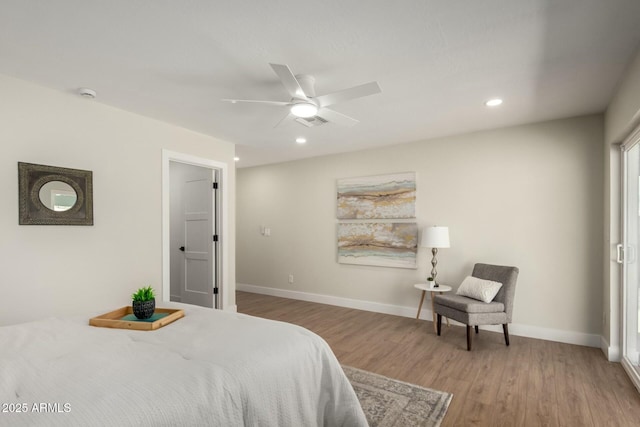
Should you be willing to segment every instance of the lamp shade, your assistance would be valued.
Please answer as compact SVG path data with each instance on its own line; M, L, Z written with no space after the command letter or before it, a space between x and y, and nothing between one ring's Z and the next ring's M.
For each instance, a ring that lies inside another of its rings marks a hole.
M442 226L430 226L428 227L424 227L422 231L422 235L420 245L421 247L436 248L449 248L450 244L448 227Z

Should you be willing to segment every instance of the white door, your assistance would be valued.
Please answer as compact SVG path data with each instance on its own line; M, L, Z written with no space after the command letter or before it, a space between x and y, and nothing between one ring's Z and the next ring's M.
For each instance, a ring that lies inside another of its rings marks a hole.
M216 264L216 227L214 202L216 198L214 192L215 171L207 168L170 161L171 202L171 300L207 307L217 307Z
M623 262L623 287L622 291L623 301L622 307L623 347L622 364L637 387L640 389L640 305L639 301L640 293L640 265L638 255L638 249L640 245L640 132L636 137L626 141L623 145L623 226L623 244L618 248L619 252L618 259Z

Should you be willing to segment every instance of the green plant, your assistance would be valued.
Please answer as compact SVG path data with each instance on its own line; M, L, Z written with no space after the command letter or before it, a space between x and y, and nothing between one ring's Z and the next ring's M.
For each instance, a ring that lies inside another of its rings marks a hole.
M434 278L432 277L428 277L427 280L430 281L434 281Z
M153 288L150 286L146 287L139 288L136 292L132 294L132 300L135 301L149 301L154 299L155 298L155 294Z

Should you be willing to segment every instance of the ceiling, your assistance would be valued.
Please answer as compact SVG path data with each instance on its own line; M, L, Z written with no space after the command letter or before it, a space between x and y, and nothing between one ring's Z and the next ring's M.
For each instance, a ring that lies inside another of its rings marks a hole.
M238 144L239 167L278 162L538 121L601 112L605 110L624 71L640 44L640 0L366 0L272 0L268 1L76 0L2 0L0 7L0 72L65 92L86 86L99 92L96 101L174 124ZM289 100L289 96L268 63L288 64L295 74L312 74L316 79L316 92L320 95L375 80L383 93L335 105L334 109L361 121L354 127L340 127L331 123L309 129L295 122L273 128L287 112L285 107L225 103L222 98ZM490 109L483 102L495 96L505 99L501 107ZM300 135L309 140L304 146L294 142Z

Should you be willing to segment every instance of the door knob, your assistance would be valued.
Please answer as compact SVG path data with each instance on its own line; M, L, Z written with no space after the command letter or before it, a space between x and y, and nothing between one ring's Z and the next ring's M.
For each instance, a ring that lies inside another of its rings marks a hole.
M185 251L185 247L183 246L182 246L178 249L183 252Z

